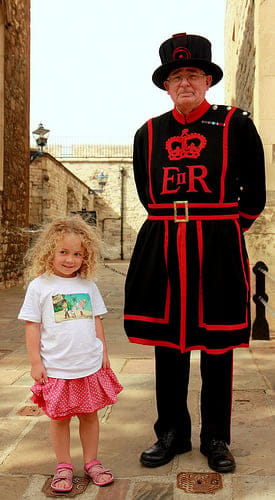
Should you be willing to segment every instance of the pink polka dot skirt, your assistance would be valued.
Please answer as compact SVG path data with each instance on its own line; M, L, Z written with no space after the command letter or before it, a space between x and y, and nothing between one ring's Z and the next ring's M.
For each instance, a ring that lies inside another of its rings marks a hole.
M49 378L47 383L43 385L36 383L31 388L33 395L30 400L39 405L50 418L59 420L72 417L80 414L91 413L117 402L117 394L121 392L123 388L119 383L114 373L110 367L105 370L101 369L96 373L89 376L77 379L65 379Z

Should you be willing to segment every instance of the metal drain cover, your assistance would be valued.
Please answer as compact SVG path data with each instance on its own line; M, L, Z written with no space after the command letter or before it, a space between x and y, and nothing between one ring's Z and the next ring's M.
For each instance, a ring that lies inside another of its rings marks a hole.
M214 473L192 472L182 472L177 475L177 487L189 493L215 493L215 491L223 487L222 482L222 476L218 473Z
M11 352L12 354L12 350L2 349L0 351L0 359L1 359L10 354Z
M17 414L23 416L40 416L44 414L43 410L40 408L36 406L30 405L32 406L25 406L21 408L21 409L17 411Z
M82 477L80 477L74 476L73 481L73 487L71 491L65 493L61 492L61 493L53 491L51 487L51 484L53 477L52 475L50 478L48 478L42 488L42 492L44 493L46 497L74 497L84 493L89 483L89 479Z

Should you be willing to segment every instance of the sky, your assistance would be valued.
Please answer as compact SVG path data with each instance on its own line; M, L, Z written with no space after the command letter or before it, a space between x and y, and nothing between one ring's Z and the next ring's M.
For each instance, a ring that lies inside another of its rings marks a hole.
M136 130L149 118L162 114L173 107L170 97L152 83L152 75L156 68L160 66L159 49L161 43L176 33L184 32L204 36L212 42L212 61L224 68L224 20L226 0L106 0L102 1L84 0L31 0L31 88L30 131L35 130L41 121L46 129L50 129L48 144L64 141L98 144L131 144ZM208 91L207 98L210 103L223 103L223 80Z

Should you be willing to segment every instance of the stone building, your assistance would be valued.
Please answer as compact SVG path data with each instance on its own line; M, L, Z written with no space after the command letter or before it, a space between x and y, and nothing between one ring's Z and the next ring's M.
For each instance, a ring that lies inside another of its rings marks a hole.
M30 68L30 0L0 0L0 152L0 287L8 287L17 283L22 271L22 258L26 250L27 240L20 228L28 226L29 182L29 108Z
M236 105L251 112L252 117L262 138L265 152L267 185L267 204L265 210L246 235L248 249L252 266L258 261L262 261L268 266L270 276L275 277L275 177L274 173L275 163L275 118L274 114L275 98L275 55L274 51L275 41L275 5L273 0L227 0L225 26L225 102ZM269 279L266 282L270 305L275 309L275 282ZM267 312L268 319L273 332L275 329L275 319Z
M104 241L104 259L129 259L131 255L138 231L146 216L145 211L141 205L137 195L133 174L132 161L132 146L110 145L71 145L70 149L61 161L76 176L82 179L95 192L94 209L97 214L97 222ZM108 175L107 181L102 192L98 190L97 175L102 172ZM57 145L48 148L54 156L63 155L62 147Z
M71 213L80 212L87 216L90 212L94 212L94 196L87 185L83 181L77 177L51 155L46 152L41 155L37 155L30 164L30 192L29 215L29 221L30 227L36 227L42 224L50 221L57 216L64 216Z

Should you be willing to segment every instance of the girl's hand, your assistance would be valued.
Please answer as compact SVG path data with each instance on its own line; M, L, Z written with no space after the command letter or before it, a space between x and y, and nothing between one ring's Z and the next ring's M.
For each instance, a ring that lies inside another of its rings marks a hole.
M105 340L103 327L101 318L99 317L101 316L96 316L95 318L95 322L96 334L97 336L101 341L103 345L103 357L102 366L103 370L106 370L108 368L110 368L110 361L107 353L107 349Z
M40 354L40 323L30 322L32 321L26 321L26 344L29 357L31 365L31 376L37 383L42 384L46 383L48 380L46 370L42 362Z
M32 365L31 371L31 375L32 377L35 381L36 382L42 385L48 382L48 379L46 370L42 362L38 362L38 363Z
M110 368L110 361L108 355L106 351L103 351L103 357L102 366L103 370L107 370L105 369Z

